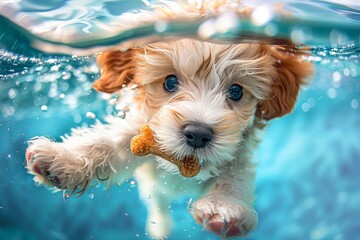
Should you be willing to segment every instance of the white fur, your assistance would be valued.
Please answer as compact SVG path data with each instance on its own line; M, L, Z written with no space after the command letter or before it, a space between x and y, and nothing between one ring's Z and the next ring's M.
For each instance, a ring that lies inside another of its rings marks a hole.
M244 235L256 227L258 217L252 206L254 199L254 165L251 161L251 150L257 145L256 132L261 124L255 119L254 115L258 101L268 96L272 82L272 58L259 55L256 45L220 45L186 40L170 43L156 43L145 48L145 51L137 56L138 65L134 81L145 89L145 98L131 109L125 120L109 117L106 124L97 123L92 127L73 130L71 135L64 137L60 144L43 137L30 140L27 152L27 168L35 175L38 182L80 192L86 189L91 181L98 179L107 179L109 183L123 181L134 174L139 183L140 194L147 204L149 212L147 227L150 234L158 239L168 234L172 225L168 205L180 194L190 194L199 199L192 204L189 212L206 228L211 228L211 224L220 222L225 230L221 233L225 238L227 224L233 224L239 231L238 235ZM201 160L201 172L195 177L189 180L182 177L175 166L164 159L152 157L134 157L129 150L129 141L148 120L162 149L178 157L193 155ZM198 122L213 129L214 138L210 145L202 149L193 149L187 145L182 132L183 125L191 122ZM176 74L180 81L180 90L175 93L168 93L163 90L162 85L165 77L170 74ZM244 97L238 102L233 102L227 98L227 90L234 82L244 86ZM35 171L35 165L41 170L41 175ZM56 176L61 183L51 181Z

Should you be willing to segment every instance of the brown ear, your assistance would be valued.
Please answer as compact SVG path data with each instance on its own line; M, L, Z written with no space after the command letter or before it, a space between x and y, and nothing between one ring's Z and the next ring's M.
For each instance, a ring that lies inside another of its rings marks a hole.
M106 52L100 55L97 60L98 65L101 67L102 71L101 76L98 80L93 83L92 87L98 91L109 93L112 93L117 91L130 82L134 76L135 68L135 64L134 57L137 51L136 49L131 49L125 52L118 51L114 52Z
M275 77L272 84L269 98L258 103L256 114L257 117L268 120L285 115L291 112L295 104L300 87L302 84L306 83L306 78L310 76L313 72L313 65L309 62L303 62L299 57L300 53L291 52L291 53L283 51L280 47L270 48L270 54L274 57L275 61L274 65L275 69Z

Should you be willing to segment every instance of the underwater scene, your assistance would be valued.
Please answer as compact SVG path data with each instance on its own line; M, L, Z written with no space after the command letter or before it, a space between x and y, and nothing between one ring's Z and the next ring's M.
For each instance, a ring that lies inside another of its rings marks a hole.
M136 179L130 179L119 185L98 184L77 197L34 184L33 176L27 173L25 155L28 140L36 136L46 136L59 141L74 128L94 125L110 114L125 119L129 102L119 103L114 95L99 93L90 86L101 74L95 58L103 51L122 50L158 41L187 38L224 43L259 42L271 44L287 44L290 40L297 45L296 50L308 52L303 60L314 63L315 70L307 85L302 88L293 112L285 116L270 121L253 156L258 164L256 171L256 199L254 205L259 217L257 229L241 239L264 240L300 239L323 240L360 240L360 3L354 0L340 1L226 1L214 0L210 1L92 0L77 1L63 0L1 0L0 5L0 239L17 240L54 239L58 240L77 239L155 239L146 232L146 206L140 197ZM201 240L221 239L196 223L189 212L188 205L193 200L191 195L183 195L168 206L173 220L173 229L165 239L174 240L192 239Z

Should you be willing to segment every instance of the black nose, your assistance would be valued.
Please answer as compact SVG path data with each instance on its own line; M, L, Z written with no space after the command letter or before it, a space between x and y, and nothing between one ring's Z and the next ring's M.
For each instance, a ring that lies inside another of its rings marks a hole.
M183 129L183 133L186 139L187 144L192 147L197 148L203 148L212 140L213 136L213 132L211 128L206 127L201 124L197 123L190 123L192 124L187 124Z

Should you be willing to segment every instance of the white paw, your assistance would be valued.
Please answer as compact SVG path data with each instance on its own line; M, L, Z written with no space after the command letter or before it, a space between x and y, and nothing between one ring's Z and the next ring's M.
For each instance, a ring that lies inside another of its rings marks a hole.
M30 173L35 175L35 180L39 183L43 184L60 189L69 189L74 192L78 187L83 187L88 184L81 183L81 177L77 176L76 178L75 170L70 167L67 163L70 159L74 157L72 153L68 151L59 143L53 142L49 139L44 137L40 137L29 141L29 145L26 151L26 166Z
M192 204L191 213L196 221L205 228L225 238L229 237L244 236L254 229L257 224L257 214L252 207L244 203L237 199L227 196L216 194L210 194L201 199L198 200Z

